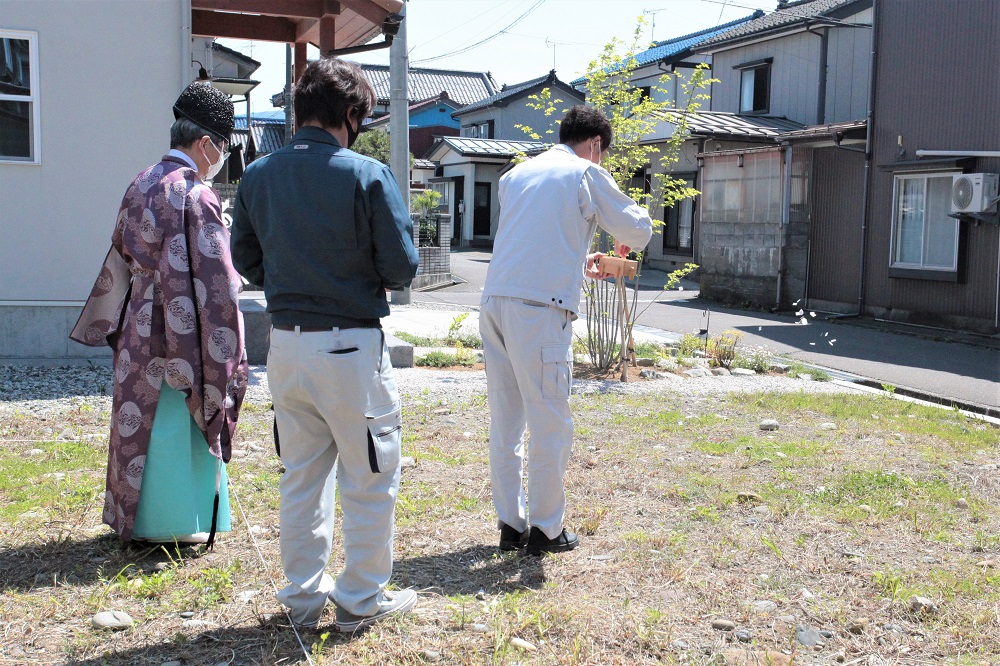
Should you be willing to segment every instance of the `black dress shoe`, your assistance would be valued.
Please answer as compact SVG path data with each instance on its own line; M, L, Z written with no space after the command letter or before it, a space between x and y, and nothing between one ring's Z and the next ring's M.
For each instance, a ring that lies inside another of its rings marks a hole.
M553 553L570 551L574 549L578 546L579 542L577 535L564 529L557 537L550 539L537 527L531 528L526 549L526 554L531 555L540 555L544 553Z
M526 542L528 533L526 529L524 532L519 532L515 529L505 524L501 524L499 549L502 551L511 551L523 548Z

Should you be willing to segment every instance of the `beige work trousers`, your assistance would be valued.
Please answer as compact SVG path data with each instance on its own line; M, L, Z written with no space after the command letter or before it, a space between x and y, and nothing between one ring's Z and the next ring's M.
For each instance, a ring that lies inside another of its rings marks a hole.
M569 402L572 372L572 313L561 308L519 298L491 296L482 304L479 321L485 356L490 423L490 457L493 500L499 522L523 532L529 525L539 528L551 539L562 532L565 509L564 477L572 447L573 425ZM527 451L527 498L523 483L526 447ZM525 446L525 428L530 432L530 442Z
M304 626L317 623L329 598L353 615L372 615L379 610L379 600L392 572L394 512L400 476L401 410L389 356L381 329L360 328L302 333L272 329L267 367L268 381L273 401L281 459L285 469L280 482L280 548L283 567L289 584L277 594L278 600L290 609L293 621ZM334 531L334 506L338 486L342 515L342 530L345 565L335 582L325 570L330 558Z

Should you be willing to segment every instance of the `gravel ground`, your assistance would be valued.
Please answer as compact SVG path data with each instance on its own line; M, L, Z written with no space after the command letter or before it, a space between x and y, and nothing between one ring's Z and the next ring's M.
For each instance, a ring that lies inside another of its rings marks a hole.
M101 408L109 407L113 378L111 368L99 366L90 367L72 366L45 368L21 366L0 366L0 418L18 413L53 414L84 403ZM806 391L811 393L848 392L852 389L839 384L803 380L774 375L685 378L674 374L661 379L636 381L625 384L616 381L574 380L573 392L582 395L598 393L635 394L682 394L688 396L713 396L736 392ZM438 399L458 399L486 392L486 380L484 371L443 371L418 368L395 369L396 381L403 395L417 395L427 389ZM266 404L270 398L264 366L251 366L247 401L256 404Z

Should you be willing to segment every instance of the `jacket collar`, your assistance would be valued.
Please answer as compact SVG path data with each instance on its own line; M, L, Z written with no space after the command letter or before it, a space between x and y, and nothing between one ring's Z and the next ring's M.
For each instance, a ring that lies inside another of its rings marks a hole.
M327 131L317 127L310 126L306 126L300 128L293 136L290 143L305 141L311 141L328 144L338 147L342 147L336 139Z

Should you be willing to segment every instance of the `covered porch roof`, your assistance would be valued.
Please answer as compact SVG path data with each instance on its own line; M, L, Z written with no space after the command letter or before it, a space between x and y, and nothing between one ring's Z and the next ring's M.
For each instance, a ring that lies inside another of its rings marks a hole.
M399 23L398 13L403 9L402 0L191 0L192 18L192 34L202 36L281 42L298 45L304 50L306 44L314 44L324 56L330 51L365 45L379 34L394 35Z

